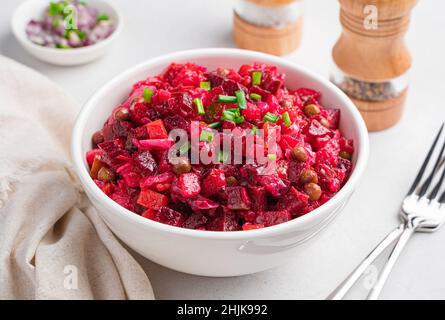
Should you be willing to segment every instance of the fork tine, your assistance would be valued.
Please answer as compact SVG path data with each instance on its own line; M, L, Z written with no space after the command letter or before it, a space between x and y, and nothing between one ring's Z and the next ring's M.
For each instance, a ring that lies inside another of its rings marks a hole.
M432 155L436 145L443 130L445 123L440 127L440 129L428 153L413 183L407 195L411 195L415 190L423 177L423 175L427 166Z
M427 191L430 185L433 180L434 176L439 168L441 164L441 160L445 149L445 141L438 156L435 164L433 169L430 174L426 180L423 184L419 192L419 197L422 197Z
M436 197L440 189L445 178L445 165L441 176L438 182L435 186L431 193L430 194L428 198L431 199L437 198ZM438 165L443 165L443 161ZM443 195L444 197L445 195L445 191ZM440 202L442 202L441 200Z
M445 191L444 191L441 196L439 200L440 203L444 203L445 201Z

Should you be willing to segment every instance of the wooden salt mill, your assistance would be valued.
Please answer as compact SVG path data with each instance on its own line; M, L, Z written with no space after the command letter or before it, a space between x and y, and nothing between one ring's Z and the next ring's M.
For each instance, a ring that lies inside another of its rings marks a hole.
M341 6L340 15L340 20L343 27L343 33L333 49L333 59L337 67L332 74L332 81L349 95L360 111L367 125L369 131L379 131L395 125L401 118L407 94L408 84L408 75L411 65L411 57L409 51L404 42L404 36L409 26L410 12L418 0L339 0Z
M301 40L303 17L303 0L237 0L234 9L234 17L233 36L235 41L240 48L254 50L277 55L283 55L291 52L299 47Z

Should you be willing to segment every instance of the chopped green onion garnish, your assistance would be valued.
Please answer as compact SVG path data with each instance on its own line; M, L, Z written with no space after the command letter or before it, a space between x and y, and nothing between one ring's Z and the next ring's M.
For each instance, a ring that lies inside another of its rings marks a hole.
M62 44L56 44L56 48L61 49L67 49L71 48L70 46Z
M252 129L250 130L252 130L252 134L255 135L257 134L258 128L256 125L253 125Z
M276 123L278 120L280 118L276 115L272 113L268 112L263 118L264 123L265 122L268 121L266 122Z
M219 95L219 102L224 103L236 103L237 101L237 97L233 96Z
M252 73L252 85L259 85L261 84L262 74L260 71L256 71Z
M228 159L228 154L227 154L222 150L220 150L218 154L218 162L223 163L227 161Z
M228 108L230 109L225 109L225 111L232 113L236 116L239 116L240 115L239 108Z
M245 120L246 119L242 116L235 118L233 121L237 124L243 123Z
M202 99L200 98L195 98L194 100L195 106L196 104L197 111L199 115L204 115L205 113L204 107L203 106Z
M251 93L250 96L253 100L260 101L261 101L262 97L261 95L255 93Z
M200 137L200 141L212 142L213 138L213 133L208 131L203 130L201 133Z
M66 4L62 2L52 2L49 4L48 13L51 17L52 16L63 14L66 6Z
M80 39L80 40L84 40L86 37L86 33L79 30L77 30L77 33Z
M282 118L285 126L288 127L292 124L290 117L288 112L287 111L282 114Z
M148 88L144 88L143 95L144 100L149 103L151 102L151 99L154 93L154 91Z
M208 80L207 82L200 82L200 88L204 89L208 91L212 90L211 89L211 84Z
M181 155L183 155L189 151L190 147L190 143L188 142L182 145L181 146L179 149L180 156Z
M276 154L268 154L268 160L275 161L277 158Z
M247 105L246 103L246 99L244 91L240 90L239 90L235 92L236 98L237 96L238 105L240 109L246 109Z
M58 19L54 19L52 23L55 28L57 28L60 24L60 20Z
M109 20L109 16L105 14L102 14L98 16L97 19L98 23L100 21L107 21Z
M237 115L233 113L226 110L224 111L223 112L223 113L221 117L221 120L228 121L233 121L237 116Z
M222 124L222 122L215 122L210 124L209 123L208 127L214 129L220 127Z

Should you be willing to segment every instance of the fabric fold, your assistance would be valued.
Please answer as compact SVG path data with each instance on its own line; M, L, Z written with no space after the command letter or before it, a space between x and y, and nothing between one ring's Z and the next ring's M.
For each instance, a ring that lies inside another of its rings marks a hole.
M149 280L140 266L114 236L85 197L71 169L69 149L71 130L79 107L69 96L43 76L9 59L0 56L0 190L0 299L153 299L154 295Z

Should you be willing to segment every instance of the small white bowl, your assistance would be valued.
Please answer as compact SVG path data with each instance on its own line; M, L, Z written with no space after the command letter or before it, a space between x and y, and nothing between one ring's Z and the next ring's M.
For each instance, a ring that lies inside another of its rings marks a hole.
M77 119L72 138L72 153L75 169L87 194L101 216L114 233L124 242L143 256L166 267L187 273L206 276L233 276L254 273L280 265L315 241L314 236L326 226L341 210L356 187L367 163L369 148L368 133L363 119L350 99L339 89L327 80L289 61L277 57L256 52L234 49L201 49L171 54L147 61L119 75L96 92L83 108ZM262 229L250 231L222 232L200 231L185 229L162 224L142 217L122 207L105 195L96 185L90 177L85 157L86 152L91 149L91 138L93 133L101 128L114 107L122 102L127 96L135 82L160 73L172 62L182 63L192 62L206 66L211 71L221 66L239 68L242 64L251 63L256 61L278 66L279 70L286 74L286 85L292 89L305 86L320 91L322 95L322 103L326 106L341 109L340 128L346 137L354 139L356 151L353 158L354 167L351 177L341 190L329 201L308 214L285 223Z
M15 11L12 17L11 24L12 31L17 40L22 46L27 51L36 58L48 63L63 66L73 66L88 63L95 60L104 55L109 48L120 33L122 29L122 18L118 10L112 5L106 1L102 0L88 0L88 5L95 8L108 15L115 25L115 30L108 38L96 44L90 46L78 48L66 49L51 48L38 45L29 40L26 34L26 27L30 20L34 19L38 20L42 19L44 13L50 2L49 0L28 0L20 5Z

